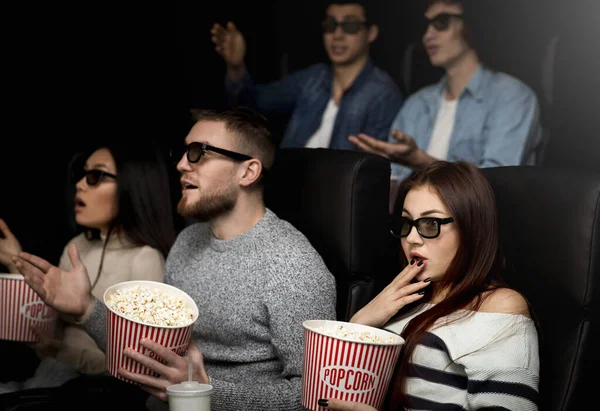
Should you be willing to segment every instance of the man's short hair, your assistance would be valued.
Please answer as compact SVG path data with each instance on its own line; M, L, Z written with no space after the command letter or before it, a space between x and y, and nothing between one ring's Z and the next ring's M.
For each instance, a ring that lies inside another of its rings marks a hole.
M234 150L260 160L264 169L270 169L274 161L276 148L272 140L271 127L268 120L263 116L257 112L249 108L241 106L236 106L218 110L194 110L193 115L194 122L207 121L223 122L227 130L231 132L234 137Z
M432 5L437 3L454 4L460 5L464 7L465 3L463 0L427 0L427 5L428 7Z
M373 0L329 0L326 5L326 9L332 5L358 5L362 7L364 11L365 17L369 25L375 24L374 19L375 17Z

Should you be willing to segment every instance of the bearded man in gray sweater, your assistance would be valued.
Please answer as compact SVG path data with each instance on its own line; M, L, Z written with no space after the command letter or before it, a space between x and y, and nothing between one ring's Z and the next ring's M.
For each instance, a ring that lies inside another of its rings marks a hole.
M335 319L336 292L334 279L321 258L304 236L290 224L280 219L264 205L262 179L273 162L275 151L267 123L256 113L244 108L231 108L221 112L205 111L186 137L186 148L176 168L181 173L182 195L177 211L184 217L201 221L186 228L180 233L167 258L164 281L188 293L198 305L200 313L194 327L188 355L193 365L193 380L213 384L212 411L267 410L301 410L301 378L303 355L303 321L311 319ZM47 303L63 313L73 315L96 340L101 348L106 346L105 306L92 297L86 269L79 259L76 247L72 246L69 253L74 269L67 273L34 256L22 252L14 261L27 282ZM119 370L123 377L136 381L151 395L146 406L152 410L167 410L166 387L187 380L188 362L155 342L147 341L144 346L166 360L166 365L134 351L126 351L127 356L159 372L159 378Z

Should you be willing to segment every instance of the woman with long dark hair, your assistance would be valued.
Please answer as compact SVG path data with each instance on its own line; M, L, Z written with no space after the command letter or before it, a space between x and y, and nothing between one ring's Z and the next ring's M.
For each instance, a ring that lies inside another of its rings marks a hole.
M75 244L80 257L89 274L93 295L101 300L106 289L116 283L132 280L163 281L165 259L176 236L171 203L167 167L159 151L148 142L136 145L124 143L101 144L80 157L86 162L72 162L72 175L75 188L73 208L76 226L81 233L74 237L65 248L59 264L60 269L68 270L72 269L67 249L71 243ZM20 388L30 388L58 385L81 374L102 374L105 370L105 356L92 339L77 325L70 324L59 328L59 333L48 335L38 332L40 340L34 347L43 359L33 378L25 382ZM0 226L6 237L0 245L0 252L9 257L0 261L13 272L18 272L9 258L21 251L21 247L4 222ZM13 384L6 391L18 388Z
M403 198L401 219L391 230L401 239L402 255L405 268L380 294L352 317L351 322L385 328L401 335L405 341L388 396L389 410L475 410L485 408L516 410L537 410L536 402L539 379L539 362L537 330L525 298L516 291L509 288L502 281L503 259L500 245L494 192L481 171L469 163L436 162L412 176L400 187ZM342 402L334 399L324 399L319 402L328 409L366 411L374 409L363 404Z

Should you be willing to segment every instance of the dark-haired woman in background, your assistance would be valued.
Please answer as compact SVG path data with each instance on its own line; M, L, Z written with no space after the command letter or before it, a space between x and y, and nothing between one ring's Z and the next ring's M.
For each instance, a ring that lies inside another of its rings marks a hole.
M503 258L500 249L495 199L492 189L480 170L468 163L436 162L412 176L400 187L403 198L401 221L392 229L401 240L405 268L380 294L352 317L351 322L385 328L401 335L406 340L388 396L389 410L476 410L480 409L535 410L539 379L539 361L537 328L531 316L526 299L516 291L509 288L502 282ZM321 399L320 405L333 410L373 411L373 407L331 399Z
M116 283L132 280L162 281L165 259L176 235L174 227L167 168L159 152L147 144L133 147L122 144L106 144L91 152L82 168L74 170L75 196L75 221L83 232L73 238L65 248L59 264L60 268L67 270L72 268L68 253L69 244L74 244L89 274L92 285L92 295L101 300L106 289ZM70 324L60 328L55 335L45 335L38 332L40 341L33 346L43 359L34 376L23 384L11 383L0 387L0 393L23 388L33 388L59 385L82 374L95 375L106 371L104 354L90 337L77 325ZM0 263L6 265L11 272L18 272L9 258L21 251L19 243L3 220L0 225L6 239L0 239Z

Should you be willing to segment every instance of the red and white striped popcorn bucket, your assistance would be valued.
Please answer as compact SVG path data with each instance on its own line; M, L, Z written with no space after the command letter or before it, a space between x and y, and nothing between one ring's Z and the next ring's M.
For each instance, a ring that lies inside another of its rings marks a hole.
M199 311L197 306L190 296L184 292L172 286L162 283L150 281L129 281L112 285L105 291L103 299L106 306L107 297L119 290L140 286L142 288L159 289L167 295L181 297L185 303L194 313L193 320L184 326L158 326L129 319L107 306L106 323L106 366L109 372L118 379L132 383L137 384L121 376L117 371L121 367L131 372L152 376L159 376L154 371L123 355L123 350L127 348L135 350L159 361L164 362L161 358L141 345L140 341L145 338L149 339L171 350L180 356L185 354L189 344L194 324L198 317Z
M302 406L314 411L323 410L318 405L318 399L333 398L367 404L379 410L382 406L404 341L400 336L387 331L362 325L337 321L312 320L303 322L304 332L304 358L303 367Z
M0 274L0 340L9 340L25 342L33 342L38 340L31 327L34 323L39 327L41 331L53 332L55 328L58 316L56 311L44 303L41 299L26 283L23 276L19 274Z

